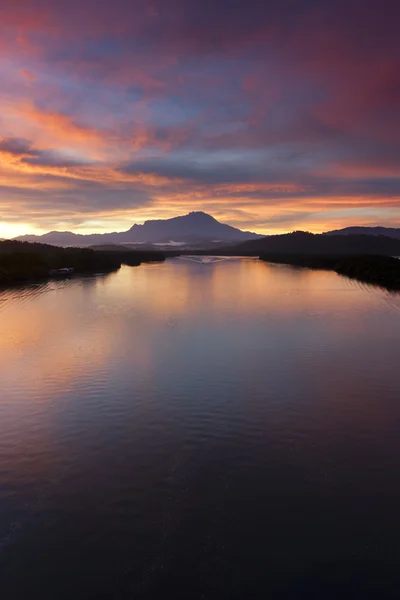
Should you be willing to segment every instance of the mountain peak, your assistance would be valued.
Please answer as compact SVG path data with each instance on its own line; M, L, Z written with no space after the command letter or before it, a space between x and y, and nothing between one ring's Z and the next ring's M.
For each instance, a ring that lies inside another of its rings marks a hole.
M72 242L76 245L80 244L119 243L145 242L150 243L156 243L172 241L186 243L206 243L243 241L257 238L262 236L248 232L244 232L227 224L221 223L212 216L202 211L193 211L187 214L167 219L148 220L142 225L135 224L126 232L104 234L76 235L77 234L53 232L44 236L47 241L53 240L57 243L68 245ZM28 240L29 236L24 236L18 239Z
M144 225L152 223L157 223L164 222L162 223L175 222L187 222L203 224L214 222L218 221L211 215L202 211L192 211L184 215L181 215L167 219L153 219L145 221Z
M211 215L202 211L192 211L186 215L184 216L188 217L192 217L206 219L215 221L216 219Z
M187 214L177 218L181 220L181 221L185 221L194 225L202 226L206 226L208 225L217 223L217 220L211 215L202 211L192 211Z

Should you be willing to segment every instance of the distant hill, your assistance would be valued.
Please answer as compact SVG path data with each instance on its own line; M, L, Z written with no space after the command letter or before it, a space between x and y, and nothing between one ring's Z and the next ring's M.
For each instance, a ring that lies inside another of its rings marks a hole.
M309 255L313 254L326 255L343 255L370 254L392 256L400 256L400 240L385 236L357 235L335 235L315 234L300 231L287 234L266 236L260 239L248 241L235 246L234 250L239 254L249 254L253 255L269 253L282 254L300 254Z
M325 233L324 235L334 236L353 235L385 236L393 238L400 239L400 228L390 228L378 226L376 227L369 227L356 226L352 227L347 227L342 229L330 231Z
M23 253L27 254L32 253L38 254L53 253L58 251L62 252L62 248L56 248L52 245L47 244L43 243L32 243L14 240L0 240L0 255L15 253Z
M225 242L237 242L260 238L260 235L250 232L246 232L226 224L221 223L210 215L203 212L192 212L186 215L163 220L150 220L141 225L135 224L127 232L117 232L102 234L81 235L70 232L61 232L53 231L41 236L28 235L15 238L20 241L39 242L62 246L92 246L137 243L166 243L171 241L189 243L197 242L205 245L216 241Z

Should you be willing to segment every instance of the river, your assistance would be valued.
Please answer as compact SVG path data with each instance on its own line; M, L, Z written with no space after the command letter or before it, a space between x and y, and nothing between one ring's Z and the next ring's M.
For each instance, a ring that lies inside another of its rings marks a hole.
M70 279L0 291L0 593L2 600L37 598L41 600L162 599L226 599L323 597L335 598L346 589L354 598L381 597L383 592L398 598L400 519L400 296L349 280L332 273L269 264L253 259L184 257L122 270L109 275Z

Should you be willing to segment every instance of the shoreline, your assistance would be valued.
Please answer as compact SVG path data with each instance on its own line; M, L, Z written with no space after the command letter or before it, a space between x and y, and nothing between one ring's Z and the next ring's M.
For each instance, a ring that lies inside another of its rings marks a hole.
M165 254L157 251L100 251L88 249L66 248L55 247L42 244L33 244L17 242L2 242L0 246L0 288L6 288L13 285L26 284L43 281L48 281L80 276L111 273L120 269L122 265L134 267L147 262L161 262L165 260Z
M173 251L169 252L125 250L98 250L54 247L46 245L15 242L0 244L0 289L16 286L91 275L106 275L119 270L122 265L139 267L142 263L163 262L168 258L187 255L200 256L233 256L241 258L255 257L264 262L287 265L297 268L332 271L340 275L392 291L400 292L400 260L391 256L362 254L311 254L269 253L255 254L247 252L240 255L227 251L216 254L209 251Z
M265 262L287 265L300 268L306 268L314 270L321 270L332 271L340 275L365 283L375 285L390 291L400 291L400 260L393 257L377 255L301 255L279 254L262 254L258 258Z

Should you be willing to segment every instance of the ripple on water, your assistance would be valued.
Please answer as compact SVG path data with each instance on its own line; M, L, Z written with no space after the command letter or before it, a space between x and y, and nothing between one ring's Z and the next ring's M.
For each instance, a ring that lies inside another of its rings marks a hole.
M399 296L325 272L302 271L246 260L211 257L179 257L160 265L145 265L137 269L124 268L107 278L78 279L4 291L0 295L0 457L0 580L4 598L78 599L89 598L162 598L169 592L176 597L247 598L254 582L273 597L284 597L282 585L312 592L313 569L318 566L320 579L334 586L344 569L350 577L355 559L367 581L385 563L385 586L397 577L398 522L400 451L398 434L400 385L396 370L400 348Z

